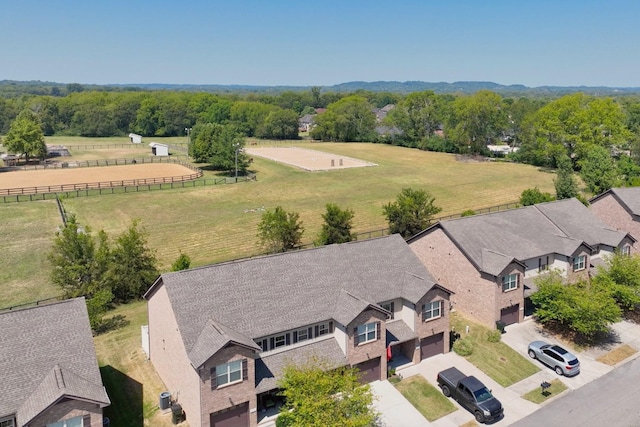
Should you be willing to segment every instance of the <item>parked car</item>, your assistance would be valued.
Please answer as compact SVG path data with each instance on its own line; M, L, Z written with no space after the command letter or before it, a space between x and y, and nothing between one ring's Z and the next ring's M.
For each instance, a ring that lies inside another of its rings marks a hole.
M437 374L437 382L445 396L452 397L456 400L465 408L473 413L477 421L481 423L496 420L502 418L503 414L503 408L499 400L494 397L491 392L483 383L473 376L467 376L456 368L452 367Z
M528 353L531 358L540 360L542 362L555 370L558 375L574 376L580 372L580 362L576 356L561 346L549 344L543 341L534 341L529 344L528 349Z

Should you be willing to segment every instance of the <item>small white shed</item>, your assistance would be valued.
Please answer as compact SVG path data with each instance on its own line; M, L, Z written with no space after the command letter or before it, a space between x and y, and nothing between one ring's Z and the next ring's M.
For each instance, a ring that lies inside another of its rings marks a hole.
M152 142L148 145L150 146L152 150L152 154L156 156L168 156L169 154L169 150L168 145L163 144L155 142Z
M129 136L131 143L135 143L138 144L142 142L142 136L134 133L130 133Z

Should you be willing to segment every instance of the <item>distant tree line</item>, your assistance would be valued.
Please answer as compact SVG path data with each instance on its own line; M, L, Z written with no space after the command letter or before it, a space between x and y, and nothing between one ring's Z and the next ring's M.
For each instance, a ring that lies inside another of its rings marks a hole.
M73 135L97 137L124 135L133 132L149 137L186 136L185 129L192 129L192 156L200 160L212 159L211 153L216 151L216 138L225 137L227 141L245 137L269 139L297 139L299 134L299 117L314 113L314 122L309 135L314 139L324 141L385 143L423 150L475 155L496 156L487 146L507 144L519 150L506 156L511 160L554 169L568 164L568 170L580 173L590 192L600 192L614 185L640 185L640 96L598 97L579 92L555 98L526 97L510 98L488 90L482 90L470 95L439 94L429 91L400 94L359 90L351 93L323 92L319 86L303 91L285 91L277 93L234 93L222 94L175 91L114 90L110 91L88 90L80 85L67 85L64 96L34 95L0 98L0 135L9 133L11 124L23 110L29 110L37 116L44 135ZM376 111L390 104L394 106L384 115L376 115ZM222 168L229 168L228 155ZM322 114L315 114L319 108L326 109ZM234 152L229 146L223 151ZM246 159L240 157L244 168Z

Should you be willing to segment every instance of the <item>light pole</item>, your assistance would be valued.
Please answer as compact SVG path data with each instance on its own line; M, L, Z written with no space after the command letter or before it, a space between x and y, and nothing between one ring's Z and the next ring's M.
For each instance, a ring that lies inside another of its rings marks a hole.
M235 151L235 181L237 184L238 172L238 153L240 144L238 143L234 143L236 144L233 144Z
M187 137L187 142L189 146L190 143L190 133L192 129L193 128L185 128L185 130Z

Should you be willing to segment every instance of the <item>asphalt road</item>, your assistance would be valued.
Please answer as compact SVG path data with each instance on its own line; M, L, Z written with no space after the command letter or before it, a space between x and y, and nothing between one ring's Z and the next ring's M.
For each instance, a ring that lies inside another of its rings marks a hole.
M640 357L617 368L590 383L551 402L530 415L513 424L514 427L549 427L596 426L619 427L635 427L640 426Z

